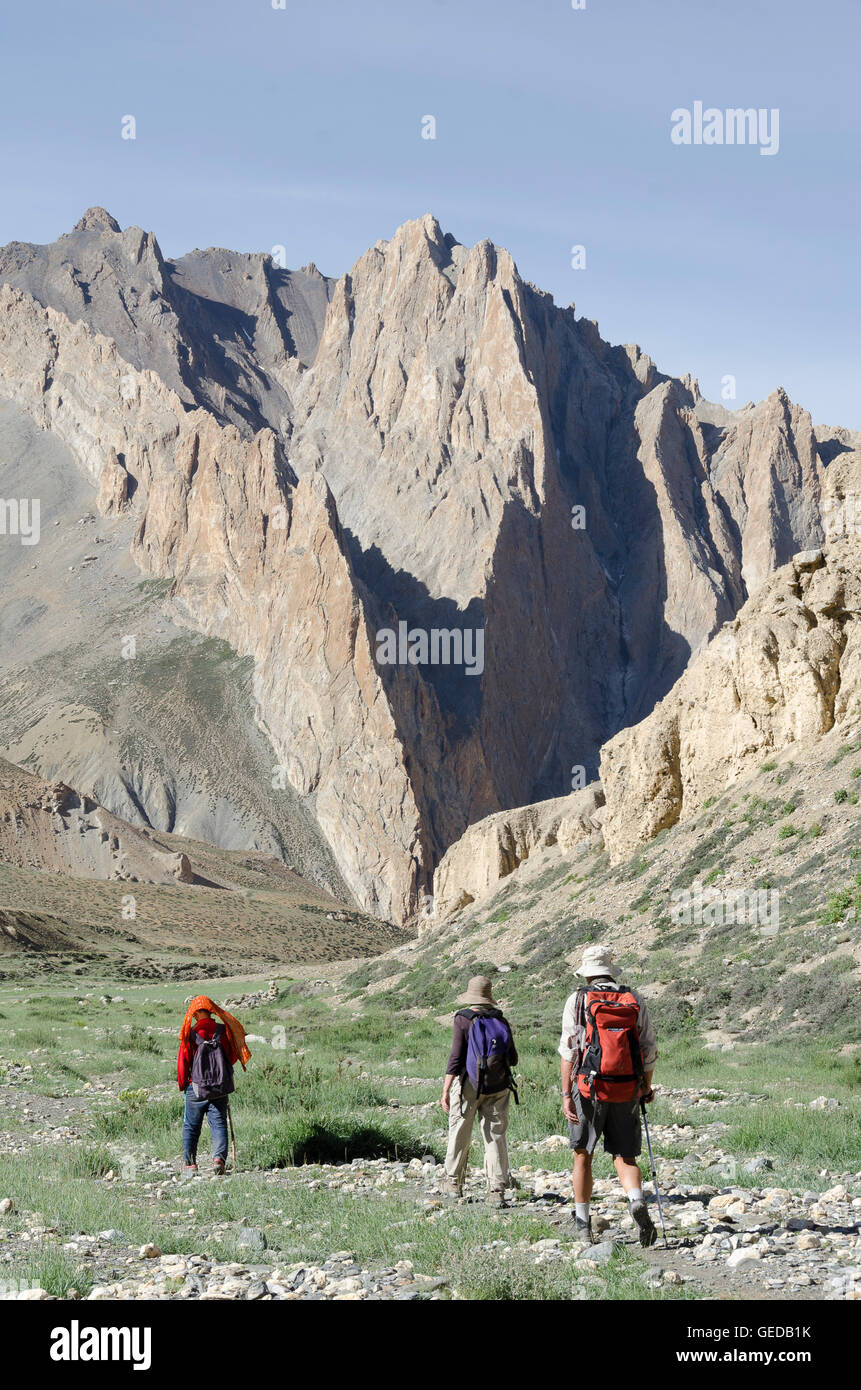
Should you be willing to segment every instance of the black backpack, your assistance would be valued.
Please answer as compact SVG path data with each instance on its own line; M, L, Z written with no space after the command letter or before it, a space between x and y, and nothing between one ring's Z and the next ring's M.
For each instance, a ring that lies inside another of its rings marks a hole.
M215 1099L232 1093L235 1089L233 1066L221 1044L225 1031L225 1024L218 1023L212 1039L205 1039L192 1032L192 1043L194 1050L192 1063L191 1082L195 1097L199 1100Z

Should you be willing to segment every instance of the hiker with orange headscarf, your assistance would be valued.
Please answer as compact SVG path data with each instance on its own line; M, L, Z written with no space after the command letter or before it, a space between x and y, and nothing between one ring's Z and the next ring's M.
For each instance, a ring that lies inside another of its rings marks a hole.
M234 1016L206 996L196 996L189 1004L179 1035L177 1078L180 1091L186 1093L182 1140L183 1144L183 1175L191 1178L198 1173L197 1149L204 1117L208 1120L212 1138L214 1174L224 1174L228 1147L228 1118L229 1096L234 1090L234 1065L238 1059L244 1069L251 1055L245 1040L245 1030Z

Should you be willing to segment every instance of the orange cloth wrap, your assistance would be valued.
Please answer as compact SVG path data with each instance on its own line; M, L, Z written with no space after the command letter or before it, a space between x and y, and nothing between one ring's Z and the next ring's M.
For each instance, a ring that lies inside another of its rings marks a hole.
M188 1047L190 1034L195 1016L202 1011L206 1011L219 1017L226 1027L235 1055L235 1060L239 1060L244 1070L252 1055L245 1040L245 1030L239 1021L231 1014L206 996L197 996L192 1001L187 1010L179 1035L180 1047Z

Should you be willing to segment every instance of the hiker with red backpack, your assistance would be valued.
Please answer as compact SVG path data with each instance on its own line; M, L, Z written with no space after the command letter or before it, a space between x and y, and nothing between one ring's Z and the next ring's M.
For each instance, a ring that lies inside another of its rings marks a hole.
M586 948L577 972L585 982L565 1003L560 1044L563 1113L569 1124L569 1143L574 1152L573 1183L575 1206L574 1232L577 1239L592 1244L590 1201L593 1186L592 1157L600 1137L613 1160L643 1247L653 1246L658 1236L643 1195L643 1178L636 1160L641 1151L640 1105L653 1099L651 1081L657 1054L656 1039L644 999L619 981L611 952L600 945Z
M485 1149L485 1170L489 1201L493 1206L505 1207L505 1189L516 1185L510 1174L506 1139L511 1095L517 1096L512 1071L518 1059L511 1028L492 996L490 980L479 976L470 979L467 990L456 1002L462 1006L454 1015L453 1040L445 1077L441 1104L449 1119L449 1136L441 1191L458 1197L462 1196L475 1117L479 1116Z
M177 1065L177 1080L180 1091L186 1094L182 1137L183 1151L183 1175L190 1178L198 1174L197 1149L204 1117L208 1120L212 1138L214 1175L220 1176L225 1172L228 1143L229 1097L234 1090L234 1065L238 1060L244 1069L251 1055L245 1040L245 1030L235 1017L205 996L198 996L190 1001L180 1032Z

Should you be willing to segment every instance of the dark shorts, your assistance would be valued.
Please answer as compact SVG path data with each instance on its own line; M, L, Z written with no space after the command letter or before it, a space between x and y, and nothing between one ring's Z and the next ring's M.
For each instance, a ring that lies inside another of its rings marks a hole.
M620 1102L599 1101L595 1102L575 1091L574 1100L578 1120L576 1124L569 1122L569 1142L572 1149L585 1149L590 1155L594 1152L599 1139L603 1138L604 1151L610 1155L634 1158L640 1154L642 1141L639 1100Z

